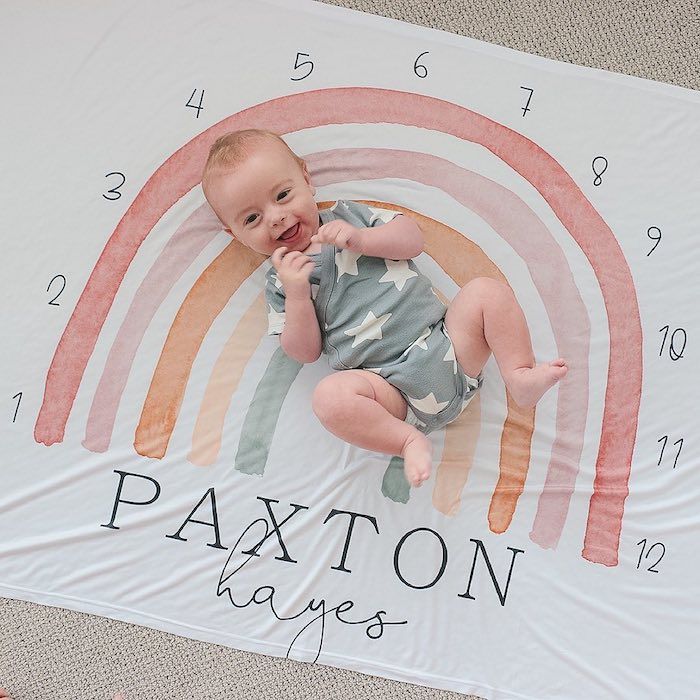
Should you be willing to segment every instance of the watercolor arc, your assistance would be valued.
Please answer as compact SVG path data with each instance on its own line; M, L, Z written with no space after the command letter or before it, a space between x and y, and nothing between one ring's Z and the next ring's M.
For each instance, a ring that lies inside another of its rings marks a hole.
M626 499L641 396L642 365L640 317L631 273L615 236L561 165L534 142L498 123L461 106L423 95L376 88L330 88L278 98L245 110L218 122L177 151L153 174L117 226L98 261L61 338L48 371L44 398L35 427L35 439L47 445L60 442L83 374L124 273L146 235L170 206L197 185L210 143L221 134L237 128L263 127L284 134L327 124L360 123L393 123L435 130L483 145L532 184L540 193L589 260L599 282L608 317L610 340L610 353L601 438L583 552L585 559L610 566L616 565L624 503Z

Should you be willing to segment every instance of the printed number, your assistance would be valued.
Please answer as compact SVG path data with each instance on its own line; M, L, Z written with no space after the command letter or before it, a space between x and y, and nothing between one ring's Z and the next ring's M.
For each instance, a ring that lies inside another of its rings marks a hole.
M12 422L14 423L16 419L17 415L20 405L22 397L22 392L18 392L15 396L11 397L14 399L18 399Z
M429 51L425 51L418 56L415 61L413 66L414 72L418 77L422 78L426 78L428 74L428 70L426 66L418 63L421 58L429 53ZM419 69L422 69L422 73L419 72Z
M197 110L196 118L198 118L200 112L203 108L202 105L204 94L204 89L202 89L199 104L190 104L191 101L195 96L197 89L195 89L189 99L185 106L192 108Z
M313 72L314 66L313 61L306 61L299 63L299 57L310 57L310 54L305 53L297 52L295 60L294 71L306 65L311 66L306 74L299 77L291 77L290 79L293 81L298 81L302 80L306 78Z
M596 156L592 162L592 167L593 173L597 176L594 178L593 185L598 187L602 182L602 176L607 169L608 165L607 159L603 156ZM602 167L599 173L596 167L596 162L599 161L598 167Z
M521 116L525 117L526 113L531 110L529 107L530 102L533 94L534 94L534 90L530 88L524 86L520 86L521 89L529 91L529 93L525 107L521 109L523 109L523 115Z
M108 193L102 195L105 199L112 200L116 200L120 198L122 194L118 190L125 183L126 179L123 173L119 172L111 172L104 176L107 178L111 176L116 175L122 178L122 182L117 185L108 191ZM109 194L113 194L116 196L106 196Z
M49 284L47 288L47 293L50 289L50 288L54 281L60 278L63 282L62 286L54 298L47 303L50 305L60 306L60 304L56 302L56 300L64 290L66 285L66 278L60 274L53 277Z
M654 246L651 249L646 255L648 257L656 248L661 240L661 230L657 227L653 226L648 229L647 234L648 237L655 242ZM658 232L657 236L652 235L652 231Z
M648 568L647 571L655 573L660 573L654 567L658 565L665 554L665 547L662 543L658 542L650 546L645 555L644 553L647 542L646 538L637 543L637 546L642 545L642 547L637 565L637 569L639 569L642 561L642 557L648 558L654 548L661 547L661 554L657 561Z
M682 449L683 443L683 437L673 443L673 446L678 445L678 449L676 453L672 468L675 469L677 464L678 458ZM660 466L662 461L665 447L668 441L668 437L669 436L665 435L656 442L663 442L660 453L659 459L656 466Z
M686 331L682 328L677 328L672 332L668 348L670 358L674 361L679 360L683 355L687 340L687 336ZM658 330L664 333L660 350L659 355L661 357L663 353L669 330L669 326L667 325ZM680 350L677 350L677 345L675 344L676 334L680 334L678 343L680 344Z

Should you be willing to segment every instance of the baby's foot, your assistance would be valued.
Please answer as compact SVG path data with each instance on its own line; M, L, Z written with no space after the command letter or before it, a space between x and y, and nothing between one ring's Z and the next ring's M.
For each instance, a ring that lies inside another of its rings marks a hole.
M551 362L539 364L532 368L525 367L514 370L508 384L508 389L514 401L523 408L533 407L546 392L566 375L568 368L564 359L560 358Z
M401 455L404 460L404 471L409 484L415 487L419 487L430 477L432 466L432 446L430 441L424 434L417 430L415 431L404 445L403 451Z

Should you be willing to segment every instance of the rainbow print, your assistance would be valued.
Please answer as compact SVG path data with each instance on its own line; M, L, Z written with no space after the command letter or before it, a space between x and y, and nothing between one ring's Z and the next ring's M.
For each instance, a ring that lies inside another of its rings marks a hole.
M617 566L619 542L637 427L642 385L642 330L636 294L628 264L612 231L559 163L534 142L495 121L460 106L428 96L378 88L350 87L323 89L277 98L234 114L201 133L166 160L148 180L115 229L100 256L58 344L46 378L43 402L34 428L35 441L48 445L61 442L85 369L126 271L140 246L162 216L198 184L209 147L218 136L235 129L258 127L284 134L332 124L395 124L424 128L469 141L488 149L536 189L586 256L596 276L607 315L610 344L602 424L582 555L588 562ZM436 187L485 220L524 261L545 307L559 355L569 359L571 370L559 388L554 441L530 536L542 548L555 548L562 533L578 473L588 410L590 320L563 252L540 218L515 194L485 177L429 154L383 149L340 149L304 155L317 186L352 180L401 178ZM208 329L229 300L265 259L232 240L196 281L174 319L154 373L135 432L134 448L141 456L163 458L174 430L193 363ZM140 285L113 345L92 402L83 445L96 453L108 449L123 388L148 324L178 277L218 232L216 218L204 205L182 223ZM197 420L189 459L194 465L207 466L217 460L226 413L246 364L265 335L266 319L261 295L247 309L213 367ZM234 467L242 473L262 474L283 402L301 367L279 350L274 352L247 411ZM536 411L519 409L508 397L507 414L501 434L499 480L489 503L489 529L496 534L508 530L527 477ZM388 202L366 203L407 212L418 220L426 237L425 251L460 287L478 275L507 280L485 253L465 235L433 219ZM448 516L456 513L470 469L479 432L480 405L477 399L448 429L433 492L433 505ZM409 492L398 458L389 461L382 485L385 496L406 503Z

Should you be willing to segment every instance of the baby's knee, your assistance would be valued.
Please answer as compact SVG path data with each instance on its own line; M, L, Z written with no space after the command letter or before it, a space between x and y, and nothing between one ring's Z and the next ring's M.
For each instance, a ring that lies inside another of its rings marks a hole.
M466 295L472 299L478 300L479 305L482 307L502 306L504 304L509 303L514 299L512 290L507 283L487 277L477 277L469 282L463 289Z
M351 413L352 409L350 405L352 398L359 395L373 397L372 386L356 370L343 370L323 378L315 388L312 398L312 407L315 414L321 421L346 420Z
M338 375L329 375L321 380L316 387L312 396L312 408L315 415L321 420L327 419L337 410L342 401L342 397L338 395L340 389Z
M507 283L488 277L476 277L464 286L472 293L476 293L485 297L490 298L496 295L507 293L511 294L511 289Z

